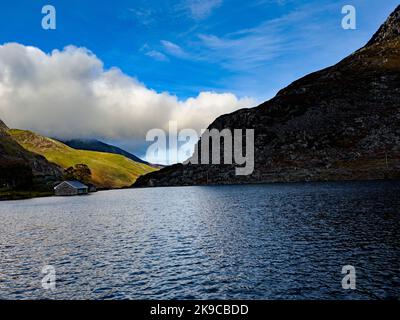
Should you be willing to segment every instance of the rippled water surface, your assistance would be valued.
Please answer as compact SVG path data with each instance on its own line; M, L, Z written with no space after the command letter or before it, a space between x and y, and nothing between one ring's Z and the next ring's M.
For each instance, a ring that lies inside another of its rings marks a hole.
M27 298L80 299L332 299L400 299L400 182L372 182L368 183L332 183L143 189L100 192L88 196L68 198L46 198L0 203L0 299ZM57 279L55 292L44 290L41 285L42 267L49 264L55 266ZM352 265L356 267L357 290L344 291L341 285L343 265Z

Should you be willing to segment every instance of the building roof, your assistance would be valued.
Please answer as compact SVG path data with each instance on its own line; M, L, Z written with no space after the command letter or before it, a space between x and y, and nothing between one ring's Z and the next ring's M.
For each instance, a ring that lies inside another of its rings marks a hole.
M85 185L78 181L65 181L63 182L57 186L56 187L56 188L64 183L66 183L72 187L76 189L86 189L89 187Z

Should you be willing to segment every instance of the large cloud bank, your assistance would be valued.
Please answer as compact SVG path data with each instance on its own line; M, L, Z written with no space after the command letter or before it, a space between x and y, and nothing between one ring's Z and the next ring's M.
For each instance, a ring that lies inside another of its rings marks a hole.
M13 43L0 46L0 118L12 127L34 130L46 135L63 138L97 137L107 139L144 139L148 130L155 128L168 129L168 121L177 121L180 128L191 128L198 130L205 128L218 116L244 107L251 107L255 102L248 98L240 99L230 93L220 94L209 92L202 92L196 97L182 101L168 93L158 93L148 88L137 80L124 74L117 68L105 70L101 61L87 49L70 46L61 51L55 50L48 54L37 48Z

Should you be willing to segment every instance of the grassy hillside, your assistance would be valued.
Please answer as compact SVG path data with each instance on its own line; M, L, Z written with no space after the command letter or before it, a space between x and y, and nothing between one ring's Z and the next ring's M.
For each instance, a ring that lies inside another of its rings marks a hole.
M70 147L81 150L93 151L109 153L118 154L125 156L127 158L139 163L149 164L138 157L122 149L112 145L110 145L100 141L92 139L74 139L70 140L65 140L67 141L62 140L61 142Z
M157 170L145 164L135 162L121 155L90 151L78 150L71 148L60 142L46 137L41 136L32 132L23 130L11 129L8 132L13 139L18 142L21 146L30 151L44 156L47 160L56 164L63 168L67 168L79 164L86 164L90 169L92 173L92 182L97 186L101 188L119 188L131 186L136 180L138 176Z

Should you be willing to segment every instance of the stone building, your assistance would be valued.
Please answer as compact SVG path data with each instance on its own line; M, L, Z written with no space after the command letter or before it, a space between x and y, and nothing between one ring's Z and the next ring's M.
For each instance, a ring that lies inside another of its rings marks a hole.
M54 191L56 196L68 196L83 195L88 194L89 190L89 187L85 185L78 181L65 181L54 187Z

